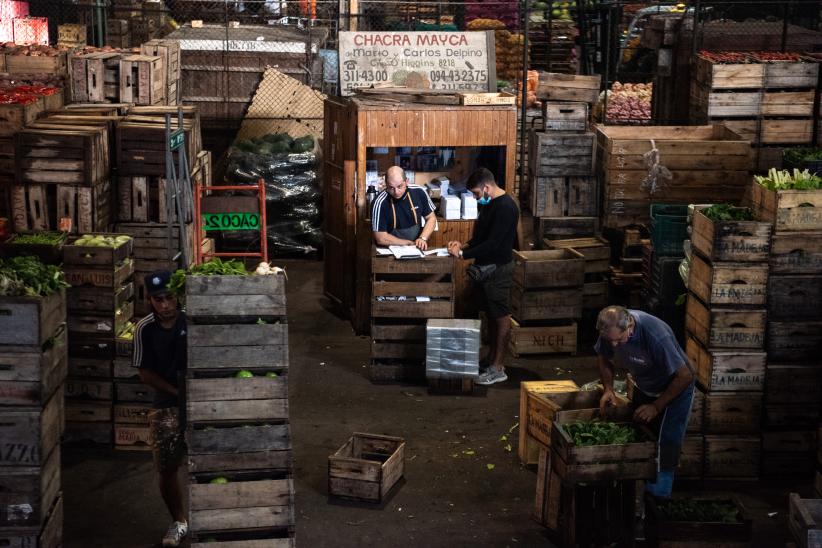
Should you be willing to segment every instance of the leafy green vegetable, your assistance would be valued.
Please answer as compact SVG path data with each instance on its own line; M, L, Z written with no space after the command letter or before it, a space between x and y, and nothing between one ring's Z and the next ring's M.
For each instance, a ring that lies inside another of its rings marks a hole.
M67 234L63 232L37 232L39 233L23 234L16 235L10 240L9 244L28 245L58 245L66 239Z
M747 208L736 207L729 204L716 204L699 211L704 215L713 221L750 221L754 219L751 210Z
M192 266L188 273L182 269L176 270L172 275L169 282L169 292L179 299L185 295L185 279L186 275L200 276L223 275L249 275L242 261L234 259L223 261L219 257L215 257L211 261L204 263Z
M28 296L49 295L69 286L65 280L63 272L56 266L43 264L38 258L30 256L18 256L0 261L0 295L17 296Z
M808 169L801 171L795 168L792 173L785 170L778 170L775 168L771 168L767 176L754 176L755 181L759 184L770 190L811 190L822 189L822 177L810 173Z
M639 441L639 437L635 428L630 425L622 425L607 421L594 420L590 421L582 421L565 424L563 426L577 446L611 445L618 444L625 444Z
M717 522L730 523L740 522L739 512L735 504L729 500L719 500L679 498L659 502L659 509L667 519L674 521Z
M796 164L800 164L807 161L822 161L822 149L814 148L797 148L795 149L789 149L785 151L784 158L790 162Z

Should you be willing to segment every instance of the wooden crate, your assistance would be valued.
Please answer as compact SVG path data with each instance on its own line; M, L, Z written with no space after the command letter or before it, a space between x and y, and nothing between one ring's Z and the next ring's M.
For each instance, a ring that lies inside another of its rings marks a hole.
M127 301L116 313L107 315L97 315L73 313L68 316L67 327L72 336L77 335L81 336L88 335L105 335L113 340L118 332L120 332L133 316L134 306L133 301Z
M528 290L515 283L511 291L511 315L521 324L529 321L567 319L576 319L581 317L582 313L583 294L582 287L538 290Z
M822 545L822 500L812 499L801 499L797 493L789 493L789 507L788 526L793 537L800 548L816 548Z
M403 438L362 433L354 433L345 444L328 458L329 474L329 495L338 497L377 503L381 503L404 473L404 464L405 442Z
M575 484L563 481L551 463L557 458L550 450L542 449L540 453L534 513L534 518L549 529L556 544L562 546L634 546L636 495L636 481L601 482L589 482L585 484Z
M540 242L544 240L555 240L572 238L595 237L598 228L599 222L597 217L534 217L534 240Z
M113 398L114 393L112 380L98 380L83 378L74 378L70 377L66 380L65 391L66 399L75 399L101 401L105 401L110 402Z
M586 281L583 286L583 310L597 309L598 310L607 306L609 299L609 284L607 278L604 274L592 274L586 276Z
M528 150L529 169L532 177L536 178L574 176L593 176L595 145L594 133L575 134L550 132L538 132L532 130L529 137Z
M587 76L540 72L539 77L539 83L537 91L538 98L554 101L571 101L582 102L592 105L597 103L599 96L601 81L601 77L597 75Z
M414 320L402 320L390 321L377 319L371 325L371 361L369 369L369 379L375 383L381 383L401 381L422 381L425 375L425 362L426 328L424 321Z
M513 279L514 283L525 289L575 287L580 286L584 283L585 265L584 256L572 249L561 249L557 250L514 251L514 264Z
M160 105L165 102L166 84L166 69L162 57L145 55L123 55L120 60L120 101L142 105Z
M426 378L428 386L429 393L436 394L471 395L484 393L480 385L476 384L473 378L462 377L464 378Z
M704 303L709 306L718 305L764 305L768 296L768 263L747 263L717 262L710 264L695 254L691 261L689 272L688 289L693 293Z
M538 444L528 434L527 420L528 414L528 403L529 399L532 394L567 393L575 393L579 391L578 385L573 380L561 380L557 381L524 381L520 383L520 407L519 416L524 426L519 427L518 449L518 453L520 460L523 464L533 464L537 462L538 454Z
M764 452L798 453L812 462L814 451L817 447L816 431L811 429L806 430L780 431L766 431L762 433L762 446Z
M822 367L814 364L798 364L794 365L770 364L766 365L765 380L765 401L769 404L793 404L805 403L812 406L822 400Z
M686 353L690 361L696 368L698 382L709 392L762 391L764 387L765 367L766 356L765 352L739 351L718 351L706 349L693 338L689 336L686 343Z
M694 294L689 294L687 301L685 325L687 331L700 343L708 349L741 349L760 350L764 348L766 317L765 309L723 308L707 308Z
M773 234L770 259L770 274L814 274L822 271L822 231L809 231L807 232L784 232Z
M288 407L287 376L271 378L260 375L253 378L187 378L186 389L187 420L192 424L211 423L268 422L288 420L289 414Z
M86 26L77 24L62 24L58 26L58 46L64 46L70 48L72 48L86 45Z
M189 323L187 330L187 344L188 368L190 373L217 372L224 374L234 374L241 369L252 371L256 375L264 375L268 372L276 372L280 374L287 370L289 362L288 345L288 325L283 323L247 324L220 324L210 325ZM269 278L261 276L257 278Z
M115 424L126 424L147 426L150 424L149 415L153 408L151 404L127 403L115 403L113 411L113 416Z
M123 380L119 379L114 382L115 392L115 400L119 402L150 403L154 402L154 392L149 386L138 380L133 382L129 380Z
M521 326L515 319L511 318L511 330L508 345L509 351L513 357L517 358L523 355L565 353L575 355L577 351L577 322L569 321L566 325L526 326Z
M599 408L602 389L588 391L544 392L526 391L526 414L520 417L525 434L527 457L536 457L537 449L551 447L553 423L558 411ZM536 460L528 462L523 461L523 464L533 464Z
M123 286L132 276L134 272L134 262L129 260L116 265L112 268L95 268L68 266L65 267L64 271L67 283L73 286L81 286L86 285L101 288L109 289L113 291ZM131 318L124 318L127 321Z
M683 442L679 462L676 472L676 477L684 479L700 479L704 471L704 436L700 435L693 435L687 434Z
M822 231L822 190L786 190L772 191L754 182L750 186L750 205L759 220L774 224L774 235L786 231Z
M611 252L610 245L605 239L600 236L592 237L551 240L543 240L542 245L543 249L565 249L569 248L581 254L585 261L585 274L603 273L608 272L610 263Z
M554 468L563 480L576 482L645 479L655 478L656 472L656 438L650 430L643 426L636 427L644 440L635 443L600 446L579 447L574 445L573 441L563 427L563 424L584 420L592 420L599 417L599 408L578 410L558 411L552 425L551 445L553 453L557 458L552 458ZM611 409L606 419L622 423L632 423L633 410L626 406Z
M746 478L756 478L759 474L761 459L761 438L757 436L731 436L705 435L705 478L714 478L718 479L731 478L741 479Z
M0 456L0 467L21 466L36 466L44 464L46 458L59 443L64 421L64 407L62 393L58 393L53 397L42 407L31 407L5 408L2 413L2 422L0 422L0 433L4 442L4 450Z
M692 116L697 119L714 118L772 116L798 116L813 117L814 90L760 92L762 91L722 91L718 92L702 85L698 82L691 81L691 108Z
M704 422L705 402L706 394L697 387L695 386L694 391L694 395L687 428L687 432L692 433L702 433L704 430Z
M141 44L141 55L157 56L161 57L166 70L166 89L165 94L166 104L171 105L177 105L180 101L180 94L181 88L180 84L181 72L181 50L179 41L155 39Z
M544 101L542 104L542 112L544 131L570 131L583 132L587 130L589 117L589 104L582 102L558 102Z
M692 224L691 241L693 249L710 261L757 262L769 260L772 227L770 223L751 221L713 221L697 210L693 218Z
M822 349L822 320L802 320L798 321L768 321L768 342L767 347L769 359L776 361L812 361L818 358Z
M112 406L111 401L86 401L70 399L66 401L66 421L72 423L105 423L110 424L112 421Z
M43 350L37 346L0 346L0 362L3 366L0 370L0 382L4 387L0 394L0 406L43 406L57 392L64 381L68 372L66 352L67 348L65 328L55 333L53 346Z
M9 546L15 548L19 547L60 548L63 544L63 496L58 496L46 519L45 525L41 527L16 527L8 529L0 529L0 545Z
M89 187L98 185L109 178L109 150L108 131L102 127L51 125L24 129L16 133L15 170L17 181L22 184L48 184L77 185Z
M69 376L90 378L90 377L110 379L112 375L112 360L108 358L81 358L74 356L68 357L68 372Z
M792 145L811 144L813 133L813 118L806 119L778 119L748 120L728 119L721 121L724 125L744 139L755 145L775 145L779 144Z
M206 474L195 476L189 484L188 489L190 505L189 516L190 531L195 540L202 541L214 532L251 533L255 531L293 530L295 517L294 510L294 488L292 479L261 471L257 473L249 472L223 473L216 477L225 477L229 483L221 484L210 483L216 474Z
M188 474L213 473L218 474L227 471L236 471L271 470L279 473L291 471L291 443L289 426L285 424L246 424L242 426L225 426L212 424L195 427L189 427L186 432L186 440L188 448Z
M103 446L109 446L112 444L113 426L110 421L89 422L67 421L66 428L63 439L63 443L76 443L84 445L91 443Z
M714 522L696 521L679 521L670 519L664 514L659 502L655 499L649 499L646 506L646 530L650 544L662 548L704 548L711 546L726 548L744 548L750 545L752 534L752 520L746 516L743 506L735 499L722 499L699 496L687 498L697 500L724 502L731 502L738 508L738 520L734 522L718 521Z
M819 305L822 301L822 274L815 275L774 275L768 281L768 314L769 320L795 320L799 318L810 319L817 319L822 318L822 309Z
M74 357L91 358L105 358L114 359L116 352L116 344L113 338L106 336L80 336L74 335L69 338L69 354Z
M67 53L63 51L54 56L32 56L9 53L5 55L6 72L12 74L48 74L61 75L67 73Z
M69 185L16 185L11 187L11 200L13 228L15 232L27 232L59 229L61 217L69 217L72 221L72 233L103 231L108 228L111 218L110 185L107 181L92 188Z
M153 223L117 223L115 232L129 234L134 240L134 259L135 271L145 274L161 269L174 270L179 267L176 261L169 260L167 239L170 234L172 239L172 253L176 253L179 240L180 224L172 224L172 231L169 233L167 224ZM183 224L183 228L186 232L186 240L188 244L187 256L188 262L193 263L195 242L194 233L194 224ZM138 302L143 302L145 298L143 290L143 276L135 274L136 293Z
M276 275L264 276L186 276L186 301L187 317L191 320L200 321L217 318L224 322L247 319L253 321L260 319L267 321L280 319L286 315L285 275L281 273Z
M531 210L533 215L539 217L589 216L598 214L596 178L588 176L562 176L560 177L537 177L532 181L531 196Z
M11 466L0 468L0 503L5 510L0 516L0 530L10 527L20 528L29 527L40 527L45 524L50 511L59 495L61 482L60 461L60 448L58 444L48 456L42 458L39 465L29 464L22 466Z
M66 299L65 290L47 296L25 297L18 297L4 296L0 297L0 345L31 346L40 347L49 339L55 335L60 325L66 320Z
M119 177L117 184L118 210L118 221L138 223L166 223L167 219L166 202L166 179L159 177ZM176 223L176 211L171 218ZM190 218L185 222L191 222Z
M123 311L125 306L134 299L134 284L130 281L113 291L107 289L83 286L69 288L67 292L67 307L70 313L76 312L80 315L91 313L98 313L106 315L115 315L119 311Z
M761 392L740 392L729 393L708 393L705 397L704 421L706 434L759 434L763 411Z
M29 104L21 104L17 103L5 104L0 105L0 136L5 137L10 137L27 126L35 121L45 110L45 101L43 97L38 97L35 101Z
M603 212L603 226L620 229L631 224L649 222L650 203L672 203L737 202L741 200L750 181L749 171L753 166L753 156L750 143L721 124L700 126L655 126L641 127L597 126L597 152L604 203ZM665 181L652 195L644 186L647 175L644 154L650 151L652 141L659 152L661 161L672 173L672 179Z
M119 62L122 54L115 52L96 52L84 54L73 54L69 57L71 85L71 96L73 102L86 103L101 103L109 100L120 101L119 87L113 87L114 81L119 79Z
M819 423L820 415L819 409L815 406L810 406L806 404L798 404L794 403L782 404L773 404L766 401L765 410L765 419L763 425L766 429L781 430L811 429L816 427Z
M129 239L116 247L83 246L77 244L77 238L73 238L64 247L63 260L66 265L77 266L114 268L123 261L133 255L133 240ZM83 235L96 236L121 236L117 234L101 233L88 233Z
M454 269L453 258L432 256L416 260L397 260L391 257L372 257L372 271L371 314L373 318L440 318L445 319L454 317L454 290L453 273ZM402 297L411 297L406 301L391 300L380 300L380 297ZM431 300L421 302L414 298L418 296L427 297Z
M165 156L166 143L164 118L157 116L141 116L131 115L118 125L116 145L118 164L118 175L123 176L150 176L163 177L167 176ZM197 154L199 150L198 135L194 135L199 129L199 119L184 118L183 127L186 151L190 171L194 169ZM171 131L178 129L176 114L172 118ZM177 167L179 152L173 154L175 165Z

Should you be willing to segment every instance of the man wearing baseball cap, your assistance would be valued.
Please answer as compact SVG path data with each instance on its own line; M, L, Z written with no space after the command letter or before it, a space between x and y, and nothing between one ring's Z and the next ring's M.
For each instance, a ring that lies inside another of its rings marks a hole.
M145 276L146 295L152 312L137 323L134 339L134 367L138 367L141 381L155 389L155 395L152 410L149 417L153 440L153 452L155 465L158 471L160 491L173 520L161 542L164 547L177 547L189 531L183 506L183 499L177 473L185 452L185 447L179 412L183 401L181 390L184 386L183 377L186 365L186 314L180 308L177 298L171 294L168 287L171 276L169 271L156 271Z

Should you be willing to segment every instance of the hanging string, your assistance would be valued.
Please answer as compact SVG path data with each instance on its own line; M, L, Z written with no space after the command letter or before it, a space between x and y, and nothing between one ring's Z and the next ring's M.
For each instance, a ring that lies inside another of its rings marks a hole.
M669 169L660 163L660 154L654 139L651 139L651 150L643 154L643 159L648 171L648 175L644 180L641 187L643 190L647 190L649 194L653 195L664 187L665 183L659 180L669 181L672 180L672 174Z

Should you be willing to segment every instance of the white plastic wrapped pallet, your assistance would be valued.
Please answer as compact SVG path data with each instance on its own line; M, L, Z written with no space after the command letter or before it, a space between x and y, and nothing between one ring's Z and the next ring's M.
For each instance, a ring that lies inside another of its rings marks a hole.
M446 379L459 378L477 378L479 373L480 325L480 320L450 319L428 319L426 329L426 377Z

